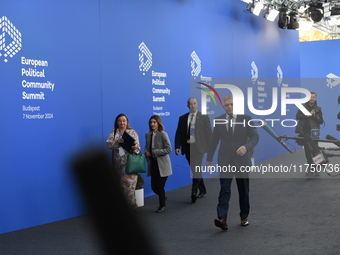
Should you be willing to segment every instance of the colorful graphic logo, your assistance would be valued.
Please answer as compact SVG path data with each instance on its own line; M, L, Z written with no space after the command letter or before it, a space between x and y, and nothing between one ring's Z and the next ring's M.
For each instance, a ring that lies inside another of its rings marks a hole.
M219 100L221 107L222 105L222 101L219 94L218 93L214 88L207 84L200 82L196 82L198 83L204 86L205 86L211 90L214 94L213 94L208 90L204 88L200 87L196 87L199 89L203 91L208 94L213 101L216 106L217 104L216 100L214 96L215 95L218 99Z
M15 26L11 23L7 17L3 16L0 20L0 57L4 56L4 62L8 62L8 57L12 58L12 57L20 51L22 46L21 39L21 34Z

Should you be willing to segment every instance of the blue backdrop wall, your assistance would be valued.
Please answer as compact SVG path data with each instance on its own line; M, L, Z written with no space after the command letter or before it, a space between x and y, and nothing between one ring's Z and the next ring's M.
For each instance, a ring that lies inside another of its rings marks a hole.
M339 47L340 43L340 40L328 40L324 41L304 42L300 44L301 58L301 73L302 81L301 85L311 91L315 91L317 94L317 102L322 107L324 116L325 123L321 129L321 138L324 139L327 134L329 134L338 139L340 138L339 133L336 128L337 124L340 124L340 120L337 118L340 108L338 102L338 98L340 94L340 68L338 62L340 55Z
M2 118L0 176L0 233L12 231L77 216L86 213L74 179L69 169L70 155L94 141L105 147L105 141L113 126L114 117L123 111L128 115L132 126L138 132L141 145L145 144L144 134L148 131L148 118L155 113L161 115L167 132L173 142L179 116L187 112L186 101L190 94L190 78L210 77L248 78L248 82L239 85L244 91L248 86L261 87L270 95L272 87L282 86L289 77L300 77L298 32L278 29L277 24L244 12L246 4L240 1L224 0L205 1L201 0L177 1L173 0L153 1L90 0L86 1L35 1L13 0L0 2L0 54L0 90L2 97L0 108ZM177 156L171 153L174 174L168 180L166 188L171 190L191 183L188 165L183 156ZM287 152L279 146L265 154L260 152L265 149L272 138L259 129L261 140L255 152L258 162ZM146 178L145 191L147 197L152 195L149 178ZM264 108L269 108L272 101L262 98ZM276 83L263 84L265 78L274 78ZM277 126L276 132L292 132ZM276 111L271 117L281 118Z

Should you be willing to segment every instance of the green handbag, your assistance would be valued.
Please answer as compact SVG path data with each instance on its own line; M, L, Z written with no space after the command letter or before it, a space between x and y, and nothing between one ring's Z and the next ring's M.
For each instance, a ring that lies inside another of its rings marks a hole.
M144 154L135 154L131 153L127 155L126 173L129 174L146 173L146 158Z

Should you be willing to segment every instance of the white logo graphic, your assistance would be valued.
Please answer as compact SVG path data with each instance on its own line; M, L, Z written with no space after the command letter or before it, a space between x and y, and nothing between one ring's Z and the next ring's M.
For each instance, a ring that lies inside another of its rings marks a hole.
M249 111L256 115L271 115L277 109L278 105L281 105L281 115L287 115L287 105L293 104L299 108L306 116L311 116L311 115L302 104L310 99L310 91L304 88L296 87L290 87L288 88L284 87L280 88L281 100L281 104L278 104L279 95L278 92L278 88L274 87L272 89L272 105L270 109L259 110L254 107L253 100L253 87L247 87L247 105ZM233 104L233 114L245 114L245 97L243 92L237 85L219 83L214 85L213 88L218 89L228 89L232 94L234 99ZM287 98L288 93L300 93L305 95L305 97L296 99ZM203 115L207 113L202 111L207 109L207 100L202 100L200 104L206 104L201 108ZM208 94L203 95L207 98Z
M258 69L254 61L251 63L252 70L251 68L251 72L252 78L251 78L253 83L255 84L256 80L257 82L258 76Z
M143 41L138 47L140 51L139 56L140 65L139 66L140 71L144 73L143 74L144 76L146 71L147 72L150 68L152 65L152 54L148 48Z
M0 57L3 56L5 57L4 61L6 62L8 61L7 57L11 57L12 58L16 53L20 51L22 46L21 41L21 34L15 26L9 21L7 17L3 16L0 20Z
M192 69L191 74L193 76L198 76L200 74L201 70L201 61L199 57L198 56L194 50L191 54L192 62L191 60L191 65Z
M334 87L340 84L340 77L337 76L332 73L329 74L325 76L328 78L327 81L327 87L333 88Z
M277 69L277 79L278 77L277 83L280 84L282 83L283 79L283 72L280 66L278 64Z

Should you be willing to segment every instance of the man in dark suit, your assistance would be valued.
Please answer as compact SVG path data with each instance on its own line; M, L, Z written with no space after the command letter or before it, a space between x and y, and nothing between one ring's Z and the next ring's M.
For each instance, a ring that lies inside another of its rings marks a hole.
M195 166L199 166L197 169L201 169L202 164L203 154L207 152L212 132L210 121L208 115L202 115L202 113L197 110L198 105L195 98L189 98L187 101L187 105L190 110L189 112L179 117L178 126L176 131L175 140L175 151L176 155L180 155L180 151L185 156L190 166L193 177L192 187L191 194L191 202L195 203L197 198L201 198L207 193L205 185L203 180L201 171L197 171ZM200 193L198 195L198 189Z
M215 125L207 156L207 166L212 166L213 157L218 143L221 142L218 154L218 165L220 173L220 190L217 208L217 218L214 222L216 226L224 230L228 230L227 219L231 189L231 185L233 177L235 174L238 189L241 223L242 226L249 226L248 217L250 207L249 198L249 172L241 172L244 166L251 166L250 150L254 148L259 141L259 137L256 129L253 124L249 115L233 115L233 96L226 96L224 99L224 108L227 113L215 118L226 121L215 121Z

